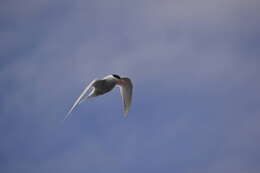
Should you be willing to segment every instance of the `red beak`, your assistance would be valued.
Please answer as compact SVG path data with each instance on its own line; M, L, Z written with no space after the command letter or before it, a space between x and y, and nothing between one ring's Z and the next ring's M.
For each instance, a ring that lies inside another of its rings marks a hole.
M123 84L124 82L124 80L120 79L118 80L118 84Z

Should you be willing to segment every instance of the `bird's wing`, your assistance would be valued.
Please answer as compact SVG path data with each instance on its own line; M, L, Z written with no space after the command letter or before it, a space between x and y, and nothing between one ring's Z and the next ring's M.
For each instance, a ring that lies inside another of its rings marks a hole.
M122 84L117 84L119 85L122 98L124 105L124 113L126 117L127 115L131 105L132 96L133 86L131 80L128 78L122 78L120 79L124 81Z
M83 100L87 98L87 94L88 90L92 88L94 84L97 80L93 80L83 91L79 97L77 99L73 105L68 112L65 118L63 119L65 120L67 119L76 106L82 102Z

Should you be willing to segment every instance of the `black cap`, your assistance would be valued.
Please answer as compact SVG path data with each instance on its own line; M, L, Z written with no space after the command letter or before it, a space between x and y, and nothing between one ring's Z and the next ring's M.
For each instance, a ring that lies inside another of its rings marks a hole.
M118 79L120 79L120 76L115 74L111 74L114 75L112 76Z

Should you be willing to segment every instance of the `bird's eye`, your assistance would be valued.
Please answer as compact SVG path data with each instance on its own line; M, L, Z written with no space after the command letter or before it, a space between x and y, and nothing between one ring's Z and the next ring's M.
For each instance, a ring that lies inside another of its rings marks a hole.
M113 78L114 77L118 79L120 79L120 76L119 76L115 74L113 74Z

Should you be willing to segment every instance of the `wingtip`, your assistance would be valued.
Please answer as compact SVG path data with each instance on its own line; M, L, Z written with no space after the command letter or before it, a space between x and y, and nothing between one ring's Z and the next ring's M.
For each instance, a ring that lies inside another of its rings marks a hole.
M128 111L125 111L124 114L125 119L128 115Z
M66 115L64 119L63 118L63 122L69 118L71 114L72 111L70 110Z

